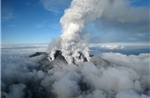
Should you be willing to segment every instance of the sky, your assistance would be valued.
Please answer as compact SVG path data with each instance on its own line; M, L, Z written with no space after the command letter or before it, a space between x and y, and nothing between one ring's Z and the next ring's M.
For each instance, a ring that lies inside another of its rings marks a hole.
M1 0L1 13L2 11L1 19L2 31L1 29L2 44L23 44L44 43L48 43L53 39L60 36L62 28L61 29L61 25L59 22L64 13L64 10L68 8L71 4L71 0ZM85 25L83 32L85 32L84 35L87 35L90 43L144 43L148 44L149 42L149 11L150 5L149 0L119 0L124 2L117 3L113 3L108 6L106 10L105 9L101 18L94 21ZM113 0L112 2L114 1L118 2L117 0Z

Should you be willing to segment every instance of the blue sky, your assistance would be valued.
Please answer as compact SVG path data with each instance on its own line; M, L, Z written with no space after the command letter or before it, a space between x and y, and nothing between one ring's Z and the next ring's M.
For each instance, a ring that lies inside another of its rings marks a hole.
M53 38L58 37L60 36L61 32L61 26L59 22L60 18L63 16L64 12L65 9L69 7L71 0L20 0L1 0L2 12L1 22L2 24L2 44L22 44L43 43L49 43ZM148 43L149 41L149 36L148 38L149 32L149 28L147 31L147 28L145 30L141 31L137 31L131 30L137 28L142 25L143 27L149 27L148 23L144 21L150 21L148 20L144 20L137 23L119 23L115 20L112 25L111 21L108 21L104 15L102 18L90 24L86 25L85 30L86 31L88 30L90 36L91 42L95 43L99 42L108 43L113 42L117 43L118 42L127 43L131 42L136 43L136 42L141 43ZM138 8L148 8L149 10L149 0L128 0L131 1L131 7ZM98 27L100 23L100 24L105 27ZM126 37L126 39L122 38ZM129 32L134 31L131 33Z
M63 5L60 9L56 9L59 11L57 12L49 11L49 10L45 8L41 0L2 0L2 43L5 44L20 44L25 43L23 44L30 43L46 43L51 41L51 39L52 39L59 36L61 32L61 27L59 23L59 21L62 15L63 15L63 11L69 4L70 3Z

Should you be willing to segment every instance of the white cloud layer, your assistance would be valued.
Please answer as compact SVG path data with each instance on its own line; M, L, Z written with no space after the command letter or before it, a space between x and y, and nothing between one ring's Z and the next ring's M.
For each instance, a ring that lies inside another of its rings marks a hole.
M105 49L113 50L116 49L124 49L124 46L114 45L101 45L100 48Z
M150 83L149 79L150 75L149 71L150 65L150 59L149 61L150 54L146 53L138 55L129 55L129 56L118 53L103 53L102 58L112 63L110 66L96 65L91 62L81 62L74 64L66 64L59 60L57 60L51 64L52 68L47 68L47 71L42 70L39 66L42 66L37 62L44 56L39 56L31 58L28 58L28 55L30 55L28 48L24 48L24 51L17 52L17 49L5 51L9 49L2 49L2 78L1 82L2 90L2 98L16 98L45 98L49 97L50 98L150 98ZM34 51L35 47L30 50Z
M62 7L63 8L65 5L66 7L68 2L69 4L70 0L56 0L58 1L54 0L40 0L46 10L56 13L60 13L60 10L63 10L61 9ZM60 9L60 7L61 5L61 7Z
M141 78L140 81L144 88L145 87L150 87L150 82L149 78L150 74L150 55L149 53L141 54L137 56L133 55L129 55L129 56L118 53L104 53L102 57L107 60L111 62L120 66L122 66L133 69L134 71L138 73L141 77L139 78Z

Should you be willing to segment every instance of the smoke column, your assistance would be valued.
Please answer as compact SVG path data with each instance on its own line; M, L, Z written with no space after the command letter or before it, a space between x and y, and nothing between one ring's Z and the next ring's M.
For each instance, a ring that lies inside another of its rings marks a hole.
M61 25L62 25L62 29L61 42L60 41L62 54L64 56L68 63L70 63L74 60L77 61L81 61L84 59L80 58L79 60L79 53L82 53L87 59L87 61L89 56L88 52L88 48L86 43L82 37L80 35L84 27L85 23L86 23L101 17L103 9L107 3L108 0L73 0L71 4L70 8L66 9L64 14L60 21ZM53 50L56 50L56 46L55 49ZM51 56L52 58L54 57L52 56Z

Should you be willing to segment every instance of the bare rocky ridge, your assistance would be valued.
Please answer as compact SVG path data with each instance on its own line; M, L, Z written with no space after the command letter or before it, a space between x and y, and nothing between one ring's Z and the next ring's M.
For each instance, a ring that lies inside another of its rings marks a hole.
M54 55L55 59L53 61L49 61L48 58L48 53L44 52L37 52L34 54L29 56L29 57L33 57L41 55L45 55L44 56L39 62L40 66L40 70L41 69L44 71L46 71L50 69L55 65L58 65L63 64L67 65L67 61L65 59L62 55L61 51L59 50L58 49ZM111 63L108 61L101 58L100 56L90 55L90 62L91 62L97 66L101 66L106 67L111 66ZM79 57L80 58L82 57L80 56L84 57L84 62L87 62L87 59L83 56L82 55L81 53ZM73 63L74 64L75 64L74 60Z

